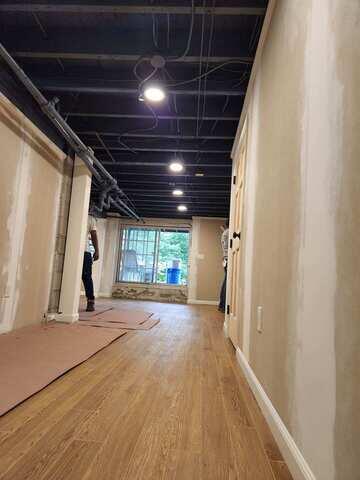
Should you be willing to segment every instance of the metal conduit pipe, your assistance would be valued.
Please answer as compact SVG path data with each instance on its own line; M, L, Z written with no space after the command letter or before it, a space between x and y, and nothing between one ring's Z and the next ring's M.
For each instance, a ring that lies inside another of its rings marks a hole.
M112 204L131 217L140 220L140 218L119 196L125 196L119 187L115 178L110 174L93 153L81 140L57 111L52 103L47 100L32 82L26 74L15 61L7 51L4 46L0 42L0 56L10 68L36 101L44 113L50 120L66 141L70 145L85 164L89 170L100 184L106 184L103 189L106 189L109 200L108 205ZM114 189L115 200L109 192ZM102 200L102 206L106 205L104 197Z

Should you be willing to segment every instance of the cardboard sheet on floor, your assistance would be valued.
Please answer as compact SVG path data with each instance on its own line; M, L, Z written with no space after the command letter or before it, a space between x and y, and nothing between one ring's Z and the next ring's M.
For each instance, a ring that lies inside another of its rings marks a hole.
M108 310L104 312L100 312L96 315L94 315L89 318L85 318L82 314L78 319L82 321L85 320L98 321L111 322L119 324L130 325L139 325L147 321L153 314L153 313L140 310L125 310L119 309L113 308L115 309Z
M112 310L113 308L114 307L110 306L99 304L101 305L96 305L96 310L92 312L86 312L86 305L79 308L79 319L88 319L108 311Z
M159 323L160 319L155 316L151 316L150 318L140 324L123 323L119 323L107 321L101 319L96 317L92 319L87 321L83 321L79 322L80 325L85 326L95 327L112 328L116 328L128 330L149 330L157 324Z
M42 389L64 373L86 360L113 341L126 333L124 329L94 328L79 325L79 323L71 324L52 323L46 326L35 326L27 327L8 333L0 335L0 416L15 406Z

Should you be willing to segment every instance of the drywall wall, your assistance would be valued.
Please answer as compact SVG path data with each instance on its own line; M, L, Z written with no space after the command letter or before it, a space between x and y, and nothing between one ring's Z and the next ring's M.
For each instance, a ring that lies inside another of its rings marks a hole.
M4 96L0 96L0 141L1 145L0 210L0 331L5 331L22 326L41 322L48 307L54 255L61 186L63 176L65 155L12 104Z
M356 0L278 0L276 4L247 111L248 141L245 205L244 245L245 265L242 281L246 294L243 316L244 327L240 348L245 349L250 365L313 472L317 480L354 480L359 478L360 392L359 370L360 358L360 257L357 246L360 230L360 162L360 93L360 3ZM263 330L260 334L256 328L256 308L263 306Z
M73 173L74 161L71 157L67 157L64 161L63 172L60 190L60 197L56 231L56 236L54 258L53 263L52 276L50 296L48 309L49 313L54 313L58 312L59 304L63 273L64 262L66 241L68 222L72 185L72 175Z
M192 241L190 255L189 292L189 302L207 302L214 303L218 302L221 285L224 277L224 271L222 263L221 234L221 226L225 223L224 219L201 217L193 217Z

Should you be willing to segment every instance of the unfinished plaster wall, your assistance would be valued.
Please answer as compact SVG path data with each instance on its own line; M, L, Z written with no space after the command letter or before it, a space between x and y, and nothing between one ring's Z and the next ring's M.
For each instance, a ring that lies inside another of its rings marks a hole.
M193 217L192 242L190 256L190 271L189 298L189 302L207 302L217 304L219 300L219 294L224 275L224 270L222 264L221 233L221 226L224 225L224 219L218 218Z
M360 331L360 257L357 246L360 233L360 143L359 139L360 123L360 3L356 0L279 0L276 5L248 109L249 142L248 146L245 205L244 274L242 281L247 294L244 307L244 324L241 347L247 353L250 365L309 465L318 480L353 480L360 478L358 469L360 425L359 402L360 398L359 357ZM256 328L256 313L258 305L263 307L263 332L259 333Z
M0 162L1 166L0 185L0 307L0 332L23 326L41 322L48 307L54 254L61 185L63 176L65 155L16 108L4 96L0 96L0 141L1 147Z
M71 157L67 157L64 161L63 173L60 190L60 202L58 213L56 233L55 251L54 255L49 305L48 309L50 313L55 313L58 311L63 272L68 221L71 193L72 178L74 161Z

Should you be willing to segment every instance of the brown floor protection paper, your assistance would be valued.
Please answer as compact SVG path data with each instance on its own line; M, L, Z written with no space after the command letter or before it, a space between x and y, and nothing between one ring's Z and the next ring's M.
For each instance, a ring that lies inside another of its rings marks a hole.
M86 304L84 307L80 307L79 310L79 319L85 319L91 318L98 315L111 310L113 309L113 307L104 305L96 305L96 310L92 312L86 312Z
M150 329L160 322L160 318L153 316L144 322L140 324L123 323L119 323L101 320L96 317L92 319L87 321L82 321L78 323L83 326L100 327L106 328L130 330L148 330Z
M124 329L96 328L81 326L77 323L71 325L58 323L53 323L47 326L34 326L22 328L9 333L0 335L0 416L12 408L43 388L67 371L86 360L113 341L126 333Z
M153 313L140 310L124 310L115 308L104 312L100 312L90 318L85 318L82 313L78 320L84 320L99 321L110 322L133 325L139 325L150 319Z

